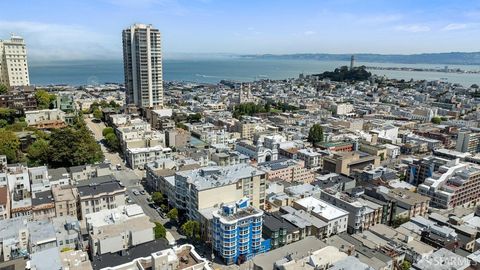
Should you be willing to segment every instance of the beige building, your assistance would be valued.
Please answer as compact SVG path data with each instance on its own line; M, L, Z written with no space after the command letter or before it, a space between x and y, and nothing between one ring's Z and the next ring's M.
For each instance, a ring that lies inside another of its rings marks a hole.
M62 217L67 216L78 217L79 211L77 202L78 198L78 193L76 187L65 186L63 187L52 187L52 191L55 203L55 211L57 217Z
M267 180L272 181L281 181L306 183L310 183L314 181L315 177L314 174L304 167L304 161L300 160L294 160L286 159L273 161L258 164L259 169L265 171L267 175Z
M7 186L4 186L0 187L0 220L10 219L10 197Z
M12 35L10 40L0 40L0 84L3 84L7 86L26 86L30 84L27 57L26 46L23 38L18 36Z
M198 211L201 209L214 207L227 202L234 202L246 197L249 198L251 205L257 208L263 209L265 204L266 173L248 164L238 164L236 165L221 167L205 167L198 169L188 171L178 172L175 175L175 190L176 194L174 204L177 208L185 210L191 219L199 220L200 216Z
M153 229L155 226L139 205L129 205L110 209L105 209L98 212L92 213L86 215L86 226L89 236L89 244L91 248L91 252L92 256L110 253L115 253L120 251L127 250L131 247L155 240Z
M240 133L242 139L252 140L256 131L257 123L251 122L239 121L235 123L236 131Z
M84 221L86 215L108 209L114 209L125 204L125 196L126 188L112 176L105 176L93 178L87 181L84 181L77 185L78 194L81 213L80 220Z
M340 174L350 175L354 170L362 170L368 166L379 167L381 158L378 156L370 156L372 155L363 156L358 152L337 152L331 157L325 157L323 160L323 170Z

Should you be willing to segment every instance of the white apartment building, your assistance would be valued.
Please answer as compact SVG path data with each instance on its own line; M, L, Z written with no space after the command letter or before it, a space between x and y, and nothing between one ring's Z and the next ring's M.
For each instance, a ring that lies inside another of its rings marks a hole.
M22 37L14 35L13 34L9 40L0 40L0 84L3 84L7 86L26 86L30 84L27 57L26 46L24 41Z
M167 158L171 156L172 149L164 147L158 145L153 147L135 148L128 148L126 155L127 162L131 168L136 169L144 169L146 164L150 163L163 158Z
M339 103L341 104L336 104L334 107L336 116L337 115L346 115L350 114L353 110L354 108L352 104L346 103Z
M338 234L347 231L348 219L349 213L326 202L322 200L310 196L299 200L293 203L293 208L303 210L320 219L328 224L326 232L326 237L329 237L334 234Z
M142 108L160 108L163 104L163 85L162 62L161 41L160 32L151 25L139 24L134 24L129 28L125 29L122 34L123 38L123 49L124 67L127 104L132 104Z
M139 205L128 205L119 207L112 209L105 209L95 213L86 214L86 226L89 236L89 244L91 248L92 256L118 252L123 250L127 250L131 247L155 240L154 239L154 233L153 229L155 226Z

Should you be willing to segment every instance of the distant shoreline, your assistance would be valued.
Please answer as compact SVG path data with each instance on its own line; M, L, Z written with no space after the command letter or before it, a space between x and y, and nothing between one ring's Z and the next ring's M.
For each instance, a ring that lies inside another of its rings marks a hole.
M433 53L411 54L371 54L367 53L351 54L336 54L316 53L294 54L257 54L241 55L242 58L254 59L285 60L307 60L330 61L350 61L352 55L355 55L355 61L363 62L376 63L412 64L456 65L480 65L480 52L450 52L446 53Z

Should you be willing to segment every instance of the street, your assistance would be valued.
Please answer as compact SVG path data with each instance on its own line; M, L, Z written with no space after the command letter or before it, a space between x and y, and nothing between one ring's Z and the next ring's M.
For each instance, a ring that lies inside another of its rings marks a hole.
M93 122L91 118L85 116L85 121L88 127L92 132L96 140L100 145L106 160L114 166L120 163L121 167L120 170L114 171L114 177L123 183L127 189L126 194L132 201L132 202L141 206L145 214L150 217L151 222L159 222L164 225L170 220L162 218L156 210L149 206L149 202L147 200L151 195L147 193L144 195L141 194L137 195L132 194L134 190L140 191L144 189L141 183L142 178L145 177L145 172L140 170L133 170L126 167L124 161L119 153L115 152L111 152L100 142L103 138L102 130L107 126L102 122ZM184 238L184 236L180 235L175 227L167 228L167 233L170 233L176 240Z

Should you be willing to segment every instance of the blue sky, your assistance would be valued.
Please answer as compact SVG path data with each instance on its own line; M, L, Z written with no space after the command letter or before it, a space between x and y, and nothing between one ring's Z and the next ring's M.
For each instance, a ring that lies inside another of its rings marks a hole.
M152 24L162 32L163 52L168 57L177 56L181 53L203 54L214 53L258 54L267 53L279 54L292 53L400 53L404 54L427 52L480 51L480 1L474 0L294 0L82 0L17 0L4 2L0 14L0 38L7 39L12 32L25 37L31 60L100 59L121 59L121 30L136 22Z

